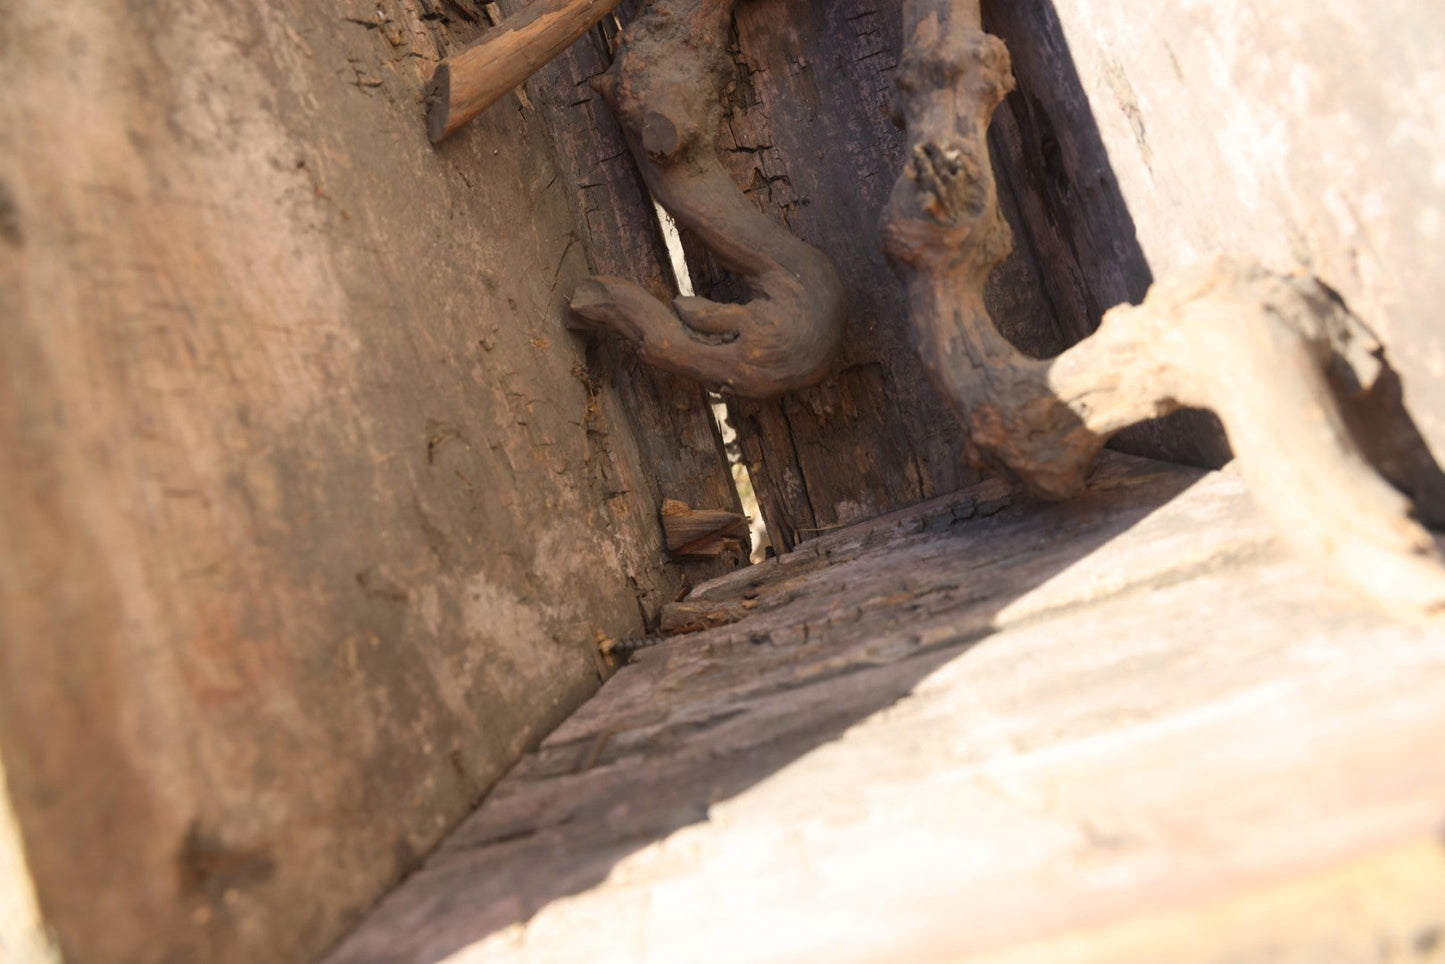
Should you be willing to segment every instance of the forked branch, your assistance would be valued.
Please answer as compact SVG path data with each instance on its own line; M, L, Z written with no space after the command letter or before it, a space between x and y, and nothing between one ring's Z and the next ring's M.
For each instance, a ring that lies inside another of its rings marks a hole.
M598 275L578 285L571 302L574 314L591 326L609 330L633 342L643 362L693 378L729 394L761 399L801 388L820 379L840 343L847 308L842 282L829 259L763 215L732 181L716 153L716 139L722 115L721 96L731 72L726 45L733 0L657 0L626 30L613 67L594 83L620 121L648 186L661 205L714 252L719 261L743 281L751 298L743 305L682 296L666 306L635 282Z
M1006 48L980 29L979 0L908 0L905 7L906 55L899 71L902 105L909 124L910 152L883 219L886 251L907 279L913 324L926 367L965 425L974 457L1001 461L1041 495L1062 499L1081 488L1094 457L1111 435L1128 425L1187 406L1209 408L1218 413L1256 499L1294 548L1396 613L1445 614L1445 570L1431 537L1411 516L1409 503L1374 472L1346 427L1340 400L1368 390L1381 370L1380 345L1331 293L1312 278L1276 276L1252 264L1219 261L1151 289L1143 305L1114 307L1095 333L1050 362L1026 358L998 333L983 304L984 280L1011 248L1009 229L999 213L986 141L989 118L1013 84Z

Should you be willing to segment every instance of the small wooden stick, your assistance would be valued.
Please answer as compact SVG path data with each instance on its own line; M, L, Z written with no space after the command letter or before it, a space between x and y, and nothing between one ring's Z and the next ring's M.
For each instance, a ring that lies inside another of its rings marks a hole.
M534 0L525 9L512 16L474 45L438 65L426 89L428 135L432 143L440 142L555 58L618 5L619 0Z
M1001 461L1041 495L1062 499L1083 487L1089 466L1108 437L1128 425L1187 406L1210 408L1219 415L1256 500L1294 550L1397 615L1445 616L1445 567L1430 535L1412 519L1409 503L1375 473L1347 427L1343 405L1369 391L1383 369L1380 345L1330 292L1312 278L1273 275L1255 264L1220 260L1152 288L1143 304L1109 310L1097 332L1051 361L1026 358L997 331L983 304L984 281L1012 246L1008 227L999 214L986 137L991 113L1013 85L1004 44L980 30L978 0L906 0L907 52L897 76L909 125L910 157L884 215L885 246L908 283L912 321L929 375L949 397L966 428L973 455Z

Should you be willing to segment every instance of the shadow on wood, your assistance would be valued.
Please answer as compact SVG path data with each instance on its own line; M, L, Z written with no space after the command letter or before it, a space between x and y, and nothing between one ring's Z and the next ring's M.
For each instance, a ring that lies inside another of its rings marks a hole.
M688 603L714 607L729 624L659 645L617 676L602 700L583 709L511 773L472 818L328 960L333 964L405 960L421 964L523 955L532 935L520 925L619 874L625 890L630 858L683 828L703 828L723 806L889 708L942 667L966 676L975 647L1003 626L1063 613L1101 595L1172 591L1176 615L1188 612L1188 580L1267 552L1268 536L1254 523L1249 535L1234 533L1242 515L1237 480L1230 480L1231 502L1172 510L1198 474L1107 455L1086 494L1069 504L1034 505L994 479L906 511L816 539L774 562L702 586ZM1148 558L1095 563L1093 553L1156 516L1172 519L1153 531ZM614 919L595 903L569 925L611 934ZM1354 625L1373 625L1347 602L1338 603ZM1320 594L1286 566L1298 589ZM1214 586L1213 604L1237 586Z
M621 671L609 688L626 681L625 697L613 699L604 721L589 719L586 707L520 764L445 844L326 959L327 964L437 963L494 933L525 921L552 902L599 885L619 861L686 826L707 821L710 808L746 790L908 694L917 683L1010 621L1030 618L1022 609L1000 618L1018 600L1150 517L1198 480L1198 471L1114 455L1102 460L1088 495L1068 504L1038 504L996 480L814 540L800 550L700 586L691 599L721 605L751 596L760 602L748 620L664 642ZM1148 583L1163 572L1208 565L1214 546L1200 559L1174 545L1151 562L1133 566L1127 578Z
M994 111L1015 83L1004 43L981 30L978 0L908 0L904 7L909 45L898 76L912 151L884 214L885 247L909 286L911 320L929 376L953 403L975 461L1001 463L1042 496L1065 498L1082 487L1084 472L1110 437L1128 425L1190 405L1217 412L1258 499L1288 541L1346 585L1373 598L1392 613L1430 617L1445 613L1445 567L1428 533L1413 520L1410 504L1372 469L1350 432L1342 409L1372 392L1384 366L1382 346L1332 293L1312 277L1275 275L1251 262L1219 259L1152 287L1142 305L1111 307L1098 330L1052 360L1029 359L1002 338L984 301L985 282L1013 245L1002 214L985 136Z

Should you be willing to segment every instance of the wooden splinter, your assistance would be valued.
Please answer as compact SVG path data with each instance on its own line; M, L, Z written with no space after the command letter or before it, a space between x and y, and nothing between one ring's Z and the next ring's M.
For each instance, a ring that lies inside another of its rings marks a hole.
M426 88L428 137L437 144L516 87L568 47L616 7L620 0L533 0L525 9L510 17L474 45L439 64Z
M581 324L610 331L632 342L643 362L695 379L725 393L762 399L807 386L821 378L841 341L847 303L841 280L828 258L764 216L733 182L716 154L716 138L722 119L721 95L732 73L726 46L733 0L657 0L626 30L614 67L593 82L619 120L650 191L664 208L713 251L720 262L742 280L751 296L746 304L724 304L697 297L679 297L667 306L635 282L598 275L578 285L570 306Z
M1061 499L1081 489L1092 461L1108 438L1125 426L1188 406L1212 409L1219 415L1252 493L1294 549L1398 615L1445 615L1445 568L1429 533L1412 519L1409 503L1374 472L1346 427L1341 402L1368 391L1381 371L1380 346L1329 290L1310 278L1277 276L1251 264L1219 260L1171 282L1155 284L1141 306L1119 306L1106 313L1098 331L1053 360L1027 359L999 334L983 304L984 281L1011 249L1010 231L999 213L986 140L990 116L1013 85L1007 50L980 28L979 0L908 0L905 6L907 54L897 74L910 140L908 160L884 214L885 247L908 284L913 327L930 377L950 399L963 422L975 457L1001 461L1040 495Z

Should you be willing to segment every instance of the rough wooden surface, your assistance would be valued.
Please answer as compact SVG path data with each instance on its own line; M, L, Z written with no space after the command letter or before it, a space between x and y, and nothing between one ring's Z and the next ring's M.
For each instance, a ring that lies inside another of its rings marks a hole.
M1445 303L1445 275L1436 256L1445 227L1445 184L1437 160L1445 151L1445 115L1434 109L1445 64L1445 20L1430 0L1333 0L1276 4L1053 0L1025 3L985 2L985 27L1007 41L1021 88L1006 103L997 126L1008 164L1029 186L1018 191L1059 317L1075 338L1112 302L1138 300L1152 277L1164 277L1222 252L1258 257L1276 271L1308 270L1342 295L1356 316L1367 319L1399 367L1404 398L1437 458L1445 457L1445 332L1436 306ZM1445 488L1433 482L1413 484L1432 516L1445 514Z
M759 211L731 179L716 153L724 94L730 72L727 44L732 22L733 0L656 0L625 27L613 66L594 82L626 133L631 151L654 198L722 263L746 289L741 303L721 303L694 295L678 296L669 306L626 277L595 276L577 287L570 304L579 322L625 337L645 363L692 378L726 395L767 399L817 383L838 353L847 306L842 282L829 259Z
M1038 493L1062 499L1082 488L1088 468L1107 440L1124 427L1190 404L1218 414L1260 505L1302 555L1396 614L1445 615L1445 568L1428 533L1412 517L1410 503L1372 469L1344 414L1352 399L1370 394L1384 369L1380 345L1330 290L1311 277L1274 275L1250 260L1215 259L1152 286L1142 304L1111 307L1098 330L1050 361L1026 357L1001 336L984 303L985 281L1013 245L1002 215L985 132L995 109L1014 87L1009 55L1001 41L981 30L979 0L905 0L907 51L898 73L899 103L908 123L909 156L883 215L884 248L908 280L910 319L928 376L953 404L975 461L999 461Z
M71 961L302 961L313 955L424 854L508 766L598 684L597 634L635 635L684 580L663 556L656 474L629 431L626 404L563 326L564 294L589 270L564 181L551 163L542 112L505 105L434 150L425 139L417 94L434 63L475 36L487 17L474 2L63 2L7 9L0 40L13 80L0 104L0 678L0 752L43 909ZM717 484L727 478L711 440Z
M427 130L430 141L440 142L529 78L532 74L578 40L616 7L618 0L534 0L472 46L437 65L427 87Z
M747 619L649 648L505 778L476 814L327 959L328 964L530 961L1159 961L1231 962L1433 960L1445 922L1438 896L1445 873L1439 831L1445 816L1445 637L1389 622L1337 593L1279 550L1237 479L1107 455L1086 496L1070 504L1030 505L995 482L817 539L795 553L697 588L696 603L757 602Z
M924 378L908 338L902 286L883 260L877 234L877 218L901 163L902 132L891 116L891 80L901 43L898 2L747 0L736 8L733 87L728 96L722 150L731 176L765 213L829 256L841 271L851 303L843 353L834 373L819 386L768 404L737 403L732 406L744 455L773 538L781 550L827 530L952 490L978 478L960 457L959 436L945 406ZM1024 249L999 272L989 300L1009 336L1029 352L1051 354L1063 347L1035 267ZM741 294L707 254L684 235L700 293L727 300Z
M0 961L28 964L58 964L59 959L50 940L40 914L4 777L3 766L0 766Z
M1060 33L1051 3L1019 3L1012 0L981 0L983 28L1006 41L1018 85L995 113L989 135L996 169L1006 173L1017 215L1011 219L1017 244L1026 244L1038 262L1038 271L1067 346L1093 333L1109 307L1141 302L1155 275L1137 239L1129 208L1120 193L1110 157L1101 140L1091 104L1082 91L1066 39ZM1219 467L1231 456L1221 427L1212 414L1188 410L1123 430L1113 444L1122 450L1204 467Z
M660 236L651 200L614 118L589 82L611 63L610 31L598 29L542 69L529 83L530 97L550 129L559 184L572 205L575 225L591 274L625 275L660 299L669 299L678 293L668 253ZM742 511L705 390L697 382L641 364L634 350L613 339L601 339L587 347L587 368L594 390L608 385L618 398L633 430L625 440L635 446L645 492L655 507L672 498L708 510ZM686 578L698 580L735 568L746 556L727 554L711 562L690 561L684 568ZM655 618L657 607L649 602L647 619Z

